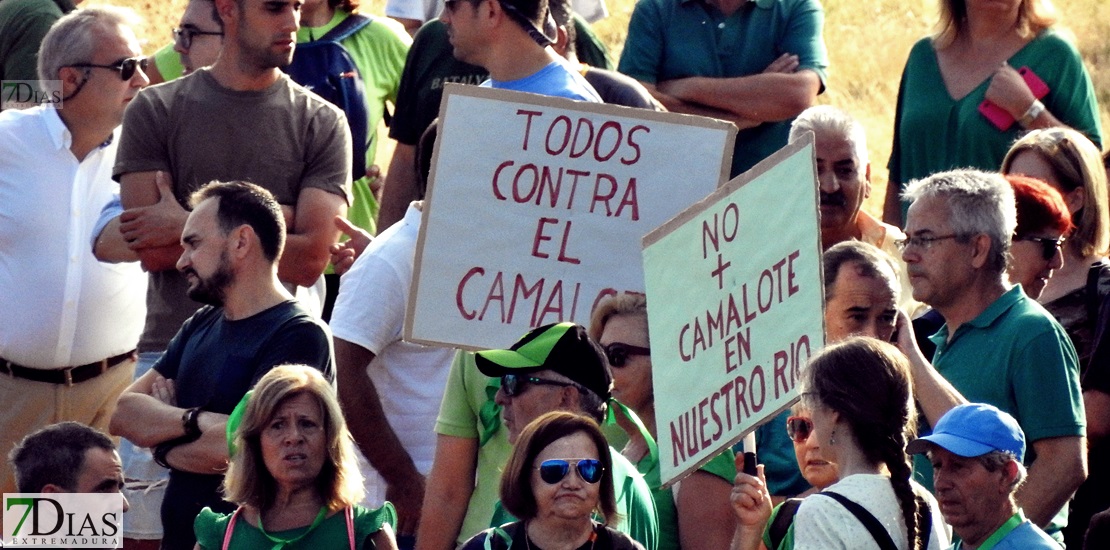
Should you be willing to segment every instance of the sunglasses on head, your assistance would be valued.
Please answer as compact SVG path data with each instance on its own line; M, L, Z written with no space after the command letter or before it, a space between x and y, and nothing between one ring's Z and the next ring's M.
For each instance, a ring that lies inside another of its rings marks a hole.
M148 66L149 61L147 57L141 57L126 58L109 65L87 63L75 64L70 65L71 67L84 68L97 68L108 69L118 71L122 81L128 81L133 77L137 69L141 69L145 72Z
M577 386L575 383L544 379L540 378L521 375L510 374L501 376L501 388L507 397L514 397L522 393L526 388L528 384L556 386L564 387Z
M650 356L650 348L635 346L618 342L614 342L604 346L604 350L611 367L619 368L625 365L629 356L637 355L646 356Z
M1042 247L1042 256L1045 261L1051 260L1056 254L1065 241L1065 237L1062 236L1057 238L1028 236L1014 237L1014 241L1027 241L1039 243Z
M787 418L786 427L787 433L791 440L797 443L803 443L809 436L813 429L813 423L809 418L797 416L791 416Z
M542 480L549 484L555 484L563 480L568 473L573 459L550 459L542 462L538 468ZM575 465L579 476L586 482L592 484L598 483L602 477L603 467L599 459L578 459Z

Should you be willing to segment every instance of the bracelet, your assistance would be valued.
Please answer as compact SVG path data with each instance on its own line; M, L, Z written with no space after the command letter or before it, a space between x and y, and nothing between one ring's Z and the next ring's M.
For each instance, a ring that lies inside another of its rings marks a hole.
M1033 123L1035 119L1039 117L1046 109L1045 105L1039 100L1035 99L1027 110L1018 121L1022 127L1027 128Z
M199 407L195 407L186 410L182 415L182 423L186 437L190 437L194 440L202 435L199 426L198 419L201 408Z

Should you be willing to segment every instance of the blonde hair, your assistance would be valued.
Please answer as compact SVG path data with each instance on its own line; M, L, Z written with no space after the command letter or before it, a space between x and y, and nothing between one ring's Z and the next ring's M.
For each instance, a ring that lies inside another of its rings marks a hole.
M623 315L642 317L647 323L647 314L646 295L639 293L622 292L602 299L592 313L588 333L591 339L599 341L605 326L611 318ZM648 339L646 331L644 335Z
M1028 151L1035 153L1051 167L1056 182L1063 195L1081 187L1085 190L1084 205L1071 216L1076 229L1068 236L1065 246L1082 257L1104 256L1110 247L1110 214L1108 202L1107 175L1098 149L1084 134L1069 128L1050 128L1031 131L1013 144L1002 162L1001 172L1009 174L1013 163L1019 154Z
M321 408L326 437L327 457L316 481L316 488L331 513L358 503L364 496L363 478L358 468L352 436L348 430L333 387L317 369L304 365L282 365L272 369L259 380L250 398L241 423L234 435L235 446L239 451L232 457L224 482L224 492L226 500L264 510L273 505L276 494L276 482L266 467L261 452L260 434L283 403L301 394L312 396Z
M943 49L951 45L961 33L966 30L967 18L967 9L966 0L940 0L938 6L939 10L938 19L932 39L936 49ZM1022 38L1029 39L1055 24L1058 19L1058 13L1051 0L1022 0L1016 24L1017 31Z

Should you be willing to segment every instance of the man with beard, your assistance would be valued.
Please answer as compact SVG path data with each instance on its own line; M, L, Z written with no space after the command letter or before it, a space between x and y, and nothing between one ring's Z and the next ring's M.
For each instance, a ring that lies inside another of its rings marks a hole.
M221 500L218 492L228 460L227 417L251 386L274 366L291 363L313 365L331 377L335 371L330 336L325 326L289 293L278 278L278 264L286 238L281 208L268 191L246 182L210 183L191 196L194 209L187 219L181 239L184 250L176 265L188 283L188 297L210 305L201 308L181 327L151 371L139 378L121 397L111 424L112 432L142 446L153 447L155 460L172 470L162 507L163 549L194 548L193 519L204 506L230 513L235 507Z

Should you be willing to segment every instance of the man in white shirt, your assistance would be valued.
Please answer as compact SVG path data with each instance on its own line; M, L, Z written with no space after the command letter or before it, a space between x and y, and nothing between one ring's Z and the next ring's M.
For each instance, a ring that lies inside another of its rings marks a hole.
M0 454L6 454L23 437L49 424L72 419L105 431L119 395L129 385L135 365L134 352L145 316L145 277L137 265L108 265L96 261L89 246L98 211L119 189L110 177L117 147L116 132L127 104L148 81L141 68L146 64L131 26L136 20L134 14L116 7L77 10L60 19L44 37L37 68L43 86L60 92L62 103L0 113L0 248L0 348L0 400L6 413L0 418ZM15 492L14 477L7 463L0 464L0 492Z

